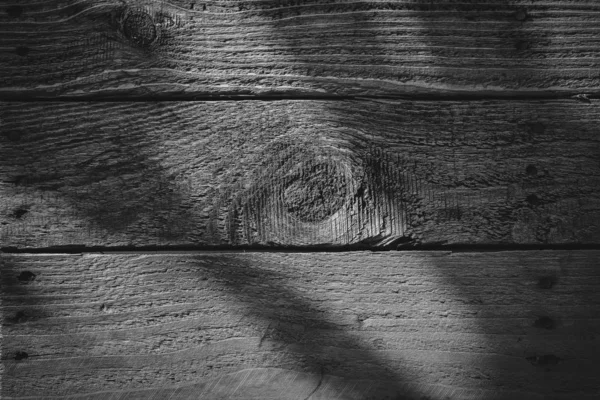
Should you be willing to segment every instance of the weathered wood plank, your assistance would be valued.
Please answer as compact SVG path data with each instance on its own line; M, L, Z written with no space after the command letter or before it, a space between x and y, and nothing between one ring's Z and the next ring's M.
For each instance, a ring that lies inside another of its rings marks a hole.
M66 245L108 246L149 245L285 245L289 246L365 244L371 246L395 246L399 243L495 244L518 243L598 243L600 239L600 165L599 108L574 101L520 102L299 101L248 102L6 103L0 105L0 242L2 246L35 247Z
M1 0L0 11L0 96L85 96L146 95L387 94L476 91L480 93L545 91L575 93L580 91L597 92L600 87L599 50L600 42L600 5L596 0L496 1L328 1L266 0L262 1L132 0L52 0L29 2Z
M598 251L532 251L524 252L452 253L448 252L338 253L240 253L32 255L1 255L3 399L26 398L151 398L305 399L363 399L404 398L417 399L594 399L600 392L596 366L600 352L600 276Z

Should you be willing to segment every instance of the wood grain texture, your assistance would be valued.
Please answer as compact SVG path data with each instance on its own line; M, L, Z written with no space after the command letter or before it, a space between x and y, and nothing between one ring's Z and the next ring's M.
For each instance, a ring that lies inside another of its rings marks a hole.
M525 102L293 101L247 102L28 103L5 103L0 106L0 240L3 246L36 247L67 245L110 246L171 245L278 245L291 246L363 244L369 246L394 248L400 244L507 244L600 243L600 142L597 132L600 116L597 106L571 101Z
M600 276L598 251L530 251L474 253L427 252L272 253L1 255L3 399L23 398L156 399L438 399L596 399L600 393L596 367L600 353Z
M568 0L428 1L343 1L253 0L249 1L145 0L51 0L28 2L1 0L0 8L0 97L106 96L225 95L389 94L474 92L480 93L544 91L575 94L581 91L599 93L600 4L595 0Z

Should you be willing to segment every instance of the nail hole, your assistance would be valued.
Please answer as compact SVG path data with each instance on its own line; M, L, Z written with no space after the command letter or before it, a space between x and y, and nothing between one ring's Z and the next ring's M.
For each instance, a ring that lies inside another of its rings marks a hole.
M552 288L555 284L556 283L556 279L553 277L541 277L538 282L538 286L543 289L548 289Z
M6 10L7 14L11 17L13 18L17 18L21 16L23 12L22 6L14 5L13 6L9 6Z
M21 136L18 132L14 131L12 131L5 134L9 141L13 142L17 142L20 141L21 137Z
M527 12L525 9L520 9L516 11L514 15L515 19L519 21L525 21L527 18L528 17Z
M14 358L16 360L20 360L27 359L29 354L23 351L18 351L20 352L16 352Z
M538 328L548 329L549 330L554 328L554 322L550 317L546 316L543 316L539 318L534 322L534 326Z
M25 311L19 311L15 314L14 321L18 323L20 322L24 322L26 319L26 314L23 312Z
M548 355L534 356L526 357L527 360L533 365L538 365L542 366L549 365L554 365L559 363L562 359L556 356L551 354L546 354Z
M18 55L23 57L28 55L30 51L30 50L28 47L24 46L18 46L17 48L16 46L15 53Z
M19 186L24 181L25 177L26 176L20 175L16 176L10 182L14 184L15 186Z
M19 274L18 279L19 281L24 282L31 282L35 280L36 276L37 275L29 271L23 271Z
M358 314L360 315L356 315L356 322L358 326L362 327L364 323L364 321L368 319L368 316L363 314Z
M28 213L28 210L24 208L18 208L14 213L14 217L17 219L21 219L24 215Z
M529 175L537 175L537 168L532 164L531 164L526 167L526 174Z
M529 194L531 195L527 196L526 201L531 207L535 207L539 205L540 204L540 200L538 196L534 194Z
M546 128L544 124L540 122L528 122L527 125L531 133L536 134L542 134L545 132L545 128Z
M519 51L524 51L529 49L530 47L530 43L524 40L517 40L519 41L515 42L515 49Z

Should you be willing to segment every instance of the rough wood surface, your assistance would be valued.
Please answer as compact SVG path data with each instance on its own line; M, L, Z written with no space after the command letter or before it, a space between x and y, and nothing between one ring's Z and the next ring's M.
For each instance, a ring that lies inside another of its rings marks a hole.
M600 276L598 251L531 251L517 252L459 253L442 252L262 253L18 255L1 255L3 399L20 398L163 399L447 399L597 399L600 391L596 368L600 354Z
M66 245L108 246L147 245L284 245L288 246L361 244L394 248L400 243L505 244L599 243L600 239L600 167L599 110L594 104L566 101L425 102L395 101L347 101L64 103L0 103L0 240L2 246L35 247Z
M148 0L50 0L30 2L2 0L0 4L0 96L85 96L146 95L387 94L475 91L479 94L501 91L530 93L540 90L575 94L580 91L597 93L600 88L600 4L595 0L566 0L429 1L250 0L246 1Z

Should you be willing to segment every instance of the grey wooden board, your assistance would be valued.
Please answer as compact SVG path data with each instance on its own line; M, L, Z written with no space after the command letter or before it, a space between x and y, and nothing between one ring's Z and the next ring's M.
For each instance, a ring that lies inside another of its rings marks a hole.
M312 394L311 399L594 399L600 394L596 365L600 354L600 276L598 251L543 251L464 253L414 251L378 253L230 253L30 255L1 255L2 371L2 398L177 399L303 399Z
M379 94L454 93L475 92L479 94L548 92L574 94L584 91L598 93L600 76L598 48L600 44L600 4L595 0L566 1L562 0L434 1L284 1L110 0L53 0L29 2L1 0L0 8L0 97L29 96L69 96L266 95Z
M597 132L600 116L596 102L588 104L570 100L548 101L303 101L58 103L0 103L0 247L38 247L68 245L105 246L196 245L337 246L352 244L394 248L401 243L492 244L565 244L598 243L600 238L600 138Z

